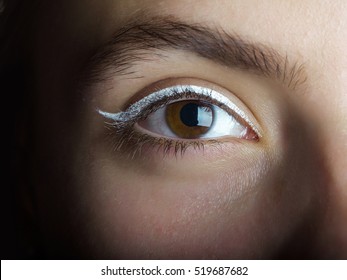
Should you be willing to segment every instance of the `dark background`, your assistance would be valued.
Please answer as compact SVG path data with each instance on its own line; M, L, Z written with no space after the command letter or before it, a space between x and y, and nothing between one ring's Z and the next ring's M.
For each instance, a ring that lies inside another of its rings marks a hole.
M31 199L34 197L33 190L30 185L28 161L30 154L30 131L34 128L31 124L32 98L32 88L29 81L33 72L30 65L30 54L32 47L32 31L35 13L39 7L39 2L34 0L7 0L3 1L5 8L0 15L0 81L1 103L1 150L2 164L1 173L2 177L1 188L1 207L2 211L1 228L1 259L24 259L41 258L39 247L39 233L35 223L35 210Z

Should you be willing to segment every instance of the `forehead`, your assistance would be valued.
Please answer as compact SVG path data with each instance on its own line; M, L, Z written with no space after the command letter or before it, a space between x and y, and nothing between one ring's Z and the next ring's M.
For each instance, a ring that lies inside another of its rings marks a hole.
M313 0L295 1L290 0L284 1L265 0L255 1L250 0L214 1L203 0L199 1L189 1L179 0L175 1L161 0L128 1L122 0L90 1L76 0L72 1L63 0L52 3L43 3L39 23L40 27L55 26L61 30L67 40L72 39L74 44L83 43L92 45L107 41L118 28L128 21L134 19L139 15L154 16L173 15L187 22L208 24L212 27L219 27L227 31L232 31L257 42L268 44L285 53L292 53L297 56L301 56L312 64L311 66L317 73L323 67L327 68L335 74L345 68L347 63L344 53L347 46L347 2L342 0L338 1Z

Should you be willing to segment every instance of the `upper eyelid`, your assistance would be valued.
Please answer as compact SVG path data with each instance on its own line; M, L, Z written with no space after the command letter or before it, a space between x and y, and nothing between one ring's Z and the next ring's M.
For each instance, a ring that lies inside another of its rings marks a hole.
M116 122L123 122L132 120L136 119L139 114L150 104L158 102L164 98L170 96L179 95L186 92L194 92L198 95L207 97L227 107L238 116L244 120L254 131L261 139L262 135L257 127L248 117L245 112L236 105L225 96L214 90L209 88L193 85L179 85L165 88L152 93L144 97L138 101L131 105L124 111L117 113L110 113L97 109L98 113L106 118L110 119Z

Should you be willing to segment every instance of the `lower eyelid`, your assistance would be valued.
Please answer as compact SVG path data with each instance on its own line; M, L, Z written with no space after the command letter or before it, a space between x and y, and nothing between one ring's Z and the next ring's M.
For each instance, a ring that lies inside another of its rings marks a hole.
M118 154L117 159L124 158L125 162L129 160L148 166L149 162L153 165L153 169L158 163L158 168L163 168L163 164L168 165L173 164L172 159L188 162L203 164L205 162L207 165L213 162L221 161L225 162L226 158L236 160L238 157L240 161L244 160L243 153L249 157L250 151L259 150L259 147L254 145L251 141L245 141L241 139L226 137L222 137L218 139L206 139L202 141L201 139L188 139L186 140L166 138L144 133L139 131L135 128L125 130L120 133L116 133L108 134L111 152Z
M136 124L137 123L119 127L109 124L111 131L111 135L109 129L106 130L106 136L110 141L110 148L113 153L119 154L119 156L134 160L135 159L155 162L160 159L174 157L172 158L182 157L183 155L191 160L201 161L203 162L209 159L214 160L225 157L225 151L235 150L231 153L232 157L238 154L245 148L250 147L254 148L253 141L244 141L244 139L226 137L222 137L214 139L177 139L176 137L170 138L163 137L155 134L142 131Z

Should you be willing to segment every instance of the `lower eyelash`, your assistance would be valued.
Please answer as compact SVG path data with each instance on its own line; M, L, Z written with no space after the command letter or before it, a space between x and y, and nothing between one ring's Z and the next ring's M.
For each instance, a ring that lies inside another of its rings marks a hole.
M218 146L221 142L214 139L204 140L205 141L195 140L184 140L186 141L161 137L154 137L145 133L139 132L134 129L134 123L128 124L122 123L121 127L114 123L106 123L107 127L111 129L109 134L112 145L112 149L127 155L128 158L132 159L143 155L144 150L148 149L156 149L156 152L162 152L164 157L170 155L182 157L189 148L196 150L204 150L206 145Z

